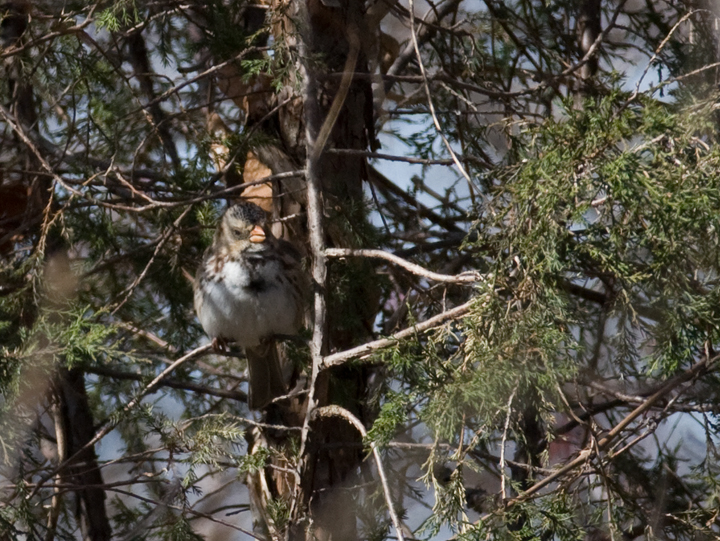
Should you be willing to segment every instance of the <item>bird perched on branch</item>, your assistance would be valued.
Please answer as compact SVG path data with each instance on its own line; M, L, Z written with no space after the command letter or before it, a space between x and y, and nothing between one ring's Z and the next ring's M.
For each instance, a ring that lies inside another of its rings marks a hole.
M212 244L206 251L194 282L194 306L201 324L217 349L223 348L227 340L233 340L245 349L248 361L250 390L249 405L251 409L261 409L267 406L273 399L286 393L286 388L274 338L297 334L303 322L305 310L306 278L301 266L301 255L288 241L273 237L267 228L264 210L254 204L246 202L230 206L221 218Z

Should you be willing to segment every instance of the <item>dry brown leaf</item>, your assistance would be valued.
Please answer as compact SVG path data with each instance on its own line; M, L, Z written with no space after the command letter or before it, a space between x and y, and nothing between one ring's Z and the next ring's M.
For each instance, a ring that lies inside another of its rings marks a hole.
M208 131L212 134L213 139L219 139L231 134L231 131L215 111L209 113L207 120ZM213 142L210 146L213 160L218 171L223 170L227 162L228 158L229 150L227 146L218 142Z
M274 92L272 86L272 78L265 74L258 74L247 80L235 65L230 64L219 70L217 79L219 89L243 111L247 122L251 119L258 120L266 115L274 105L272 97Z
M273 190L271 181L247 187L242 193L243 198L256 204L272 216L273 210ZM272 175L272 171L268 166L261 162L257 155L253 151L249 151L245 161L243 178L246 183L254 182L261 179Z

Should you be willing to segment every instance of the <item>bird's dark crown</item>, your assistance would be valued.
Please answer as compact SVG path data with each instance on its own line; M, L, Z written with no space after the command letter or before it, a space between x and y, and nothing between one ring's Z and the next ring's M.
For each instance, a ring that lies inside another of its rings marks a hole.
M266 217L265 212L256 204L248 202L244 202L231 205L226 212L227 216L233 220L243 221L252 225L260 225L264 224Z

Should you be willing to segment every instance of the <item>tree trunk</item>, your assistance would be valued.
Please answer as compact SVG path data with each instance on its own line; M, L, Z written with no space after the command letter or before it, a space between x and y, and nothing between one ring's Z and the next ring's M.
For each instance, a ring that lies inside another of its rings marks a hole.
M360 2L350 2L342 7L331 7L317 0L310 0L294 7L300 21L298 48L306 68L304 84L308 90L303 103L294 92L291 80L277 100L282 104L276 122L271 122L245 101L249 128L263 131L278 142L252 148L245 165L245 183L264 176L293 170L310 158L306 149L305 132L316 142L328 116L335 117L324 145L325 149L337 148L366 150L372 131L372 94L368 79L354 80L350 72L343 78L350 54L355 61L350 71L367 72L367 62L358 39L365 16ZM270 469L249 479L258 532L270 532L274 538L283 536L279 525L268 524L268 497L281 498L294 512L287 530L291 539L324 539L351 540L357 538L355 496L350 487L358 483L362 456L361 435L342 418L322 418L311 422L305 453L300 459L304 467L299 488L292 476ZM356 243L349 234L353 226L364 221L362 182L367 175L365 158L324 153L318 156L314 169L320 182L325 246L354 247ZM344 298L362 309L356 310L333 301L332 278L323 292L328 308L327 321L332 323L324 332L324 348L344 348L368 336L377 303L373 303L372 270L361 263L354 272L363 277ZM339 404L367 423L374 413L363 410L368 370L341 369L320 373L313 392L319 407L332 403ZM271 187L272 204L264 206L256 188L243 194L258 202L275 216L295 215L307 210L306 183L291 180ZM267 412L266 421L295 427L302 426L308 411L306 394L297 399L278 403ZM265 431L262 435L256 432L252 438L253 446L263 441L286 457L290 448L289 432ZM309 252L306 224L296 219L285 223L278 232ZM252 177L256 163L263 164L265 172ZM266 103L256 103L263 113L272 108ZM284 457L273 465L288 467ZM348 313L355 314L355 320L347 321ZM335 98L345 90L345 99Z

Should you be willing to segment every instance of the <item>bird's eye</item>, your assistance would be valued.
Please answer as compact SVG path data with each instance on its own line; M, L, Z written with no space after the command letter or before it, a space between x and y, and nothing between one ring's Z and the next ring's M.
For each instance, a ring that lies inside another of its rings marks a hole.
M234 236L239 237L240 237L243 235L243 231L239 229L233 229L233 232Z

